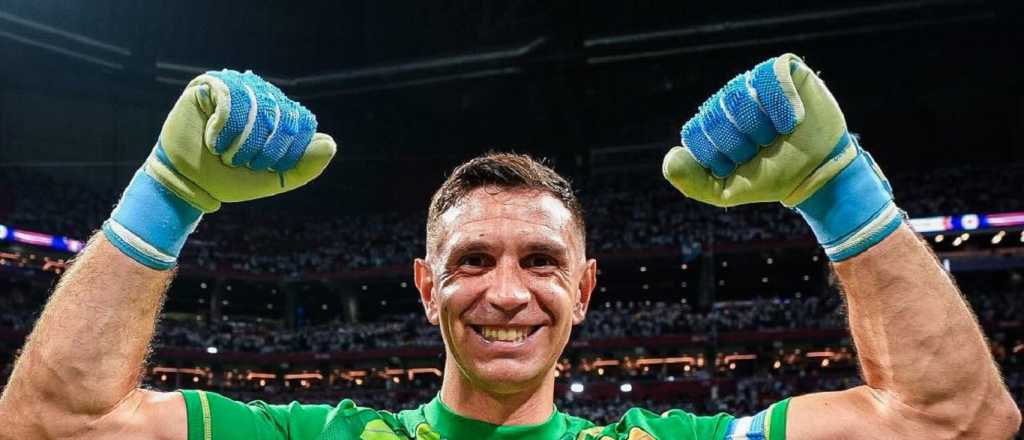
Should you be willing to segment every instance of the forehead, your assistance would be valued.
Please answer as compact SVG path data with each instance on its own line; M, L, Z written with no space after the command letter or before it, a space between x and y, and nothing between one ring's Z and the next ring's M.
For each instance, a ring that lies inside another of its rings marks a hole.
M576 230L573 215L561 200L546 191L529 189L510 189L490 186L474 189L455 205L440 216L440 225L442 230L440 248L468 238L480 238L480 234L510 232L522 235L540 235L561 241L567 245L578 242L580 238Z

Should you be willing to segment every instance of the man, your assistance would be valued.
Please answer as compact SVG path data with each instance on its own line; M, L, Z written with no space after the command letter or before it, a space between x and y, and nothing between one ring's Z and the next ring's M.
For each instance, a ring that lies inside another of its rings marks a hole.
M112 216L63 278L27 342L0 404L4 438L283 439L896 439L1009 438L1019 428L1020 414L1002 383L975 318L925 244L907 226L878 167L847 132L841 111L824 85L797 56L783 54L737 77L704 104L682 130L683 145L668 152L662 168L667 179L689 197L720 206L777 200L798 210L809 222L844 285L852 330L867 385L843 391L799 396L776 403L753 417L695 416L676 409L659 415L634 408L618 422L604 427L558 412L553 406L553 369L574 325L583 321L596 281L596 261L585 257L584 223L578 202L565 179L525 156L498 154L476 158L457 168L433 197L428 217L426 257L414 261L415 279L430 323L440 325L447 353L443 386L437 398L415 410L393 413L357 407L347 399L336 406L244 404L205 391L155 392L138 388L138 380L176 256L202 215L216 210L221 203L264 197L300 186L318 175L335 153L331 138L316 133L312 114L254 75L227 71L210 73L193 80L171 112L151 156L130 183Z

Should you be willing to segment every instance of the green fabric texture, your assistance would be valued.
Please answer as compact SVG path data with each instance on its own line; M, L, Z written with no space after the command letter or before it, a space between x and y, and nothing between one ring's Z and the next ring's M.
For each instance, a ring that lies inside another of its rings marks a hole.
M672 185L690 198L719 207L726 207L759 202L782 202L791 207L803 201L842 170L856 156L845 151L831 160L827 160L846 129L845 119L837 103L821 79L796 55L786 54L775 59L774 70L790 103L797 111L798 127L790 134L778 136L773 143L761 149L754 158L738 167L734 173L724 178L718 178L699 163L687 147L673 147L663 160L663 174ZM852 150L856 147L851 143L844 148Z
M146 161L146 172L187 202L206 213L216 211L223 202L239 202L271 196L302 186L321 174L335 154L337 146L330 136L319 132L314 135L305 153L295 167L282 173L267 170L257 171L244 167L230 167L230 157L238 147L237 143L224 155L214 154L214 141L224 125L230 110L230 95L226 85L220 80L204 73L191 81L169 114L162 128L159 139L173 170L159 160L154 151Z
M334 407L326 405L270 405L260 401L244 403L226 398L215 393L193 390L183 390L188 416L188 440L464 440L724 440L733 416L726 414L702 417L679 410L673 410L660 414L637 408L628 410L618 422L605 426L596 426L588 420L556 411L545 422L533 425L499 426L458 415L437 397L415 409L396 413L360 407L347 398ZM772 429L769 440L785 440L786 400L773 406L771 417Z

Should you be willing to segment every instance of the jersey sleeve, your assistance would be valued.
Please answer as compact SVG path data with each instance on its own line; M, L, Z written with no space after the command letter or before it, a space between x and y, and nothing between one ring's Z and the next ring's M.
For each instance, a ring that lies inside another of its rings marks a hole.
M332 407L328 405L303 405L296 402L286 405L272 405L259 401L245 403L233 400L215 393L198 390L181 390L186 404L188 427L188 440L295 440L314 439L322 432Z
M721 439L728 440L785 440L789 398L770 406L766 409L752 416L740 417L731 419L723 436L715 437L715 440Z
M590 428L582 430L578 438L582 440L763 440L785 440L786 420L789 400L785 399L752 416L738 417L723 413L711 416L698 416L682 410L669 410L660 415L640 408L632 408L617 422L607 426Z

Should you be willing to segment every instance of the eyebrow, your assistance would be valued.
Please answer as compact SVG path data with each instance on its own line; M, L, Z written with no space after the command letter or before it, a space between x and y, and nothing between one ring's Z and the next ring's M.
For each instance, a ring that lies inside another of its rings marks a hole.
M545 240L530 239L517 244L518 249L530 253L538 253L547 254L561 258L567 258L569 251L568 247L558 242ZM455 244L451 249L449 256L454 257L479 252L491 253L496 250L497 246L485 240L472 239L464 242Z
M450 250L449 255L452 257L463 255L470 253L494 251L495 246L488 242L481 240L474 239L455 244Z
M549 241L530 241L521 247L529 253L536 253L547 254L558 257L563 258L568 256L568 247L560 243Z

